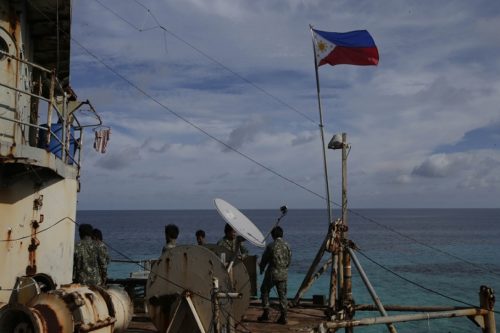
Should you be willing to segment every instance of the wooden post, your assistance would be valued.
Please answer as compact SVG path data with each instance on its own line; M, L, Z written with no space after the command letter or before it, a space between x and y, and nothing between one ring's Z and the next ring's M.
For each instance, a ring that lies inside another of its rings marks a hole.
M344 284L344 277L343 270L344 270L343 266L345 253L344 252L341 245L341 231L337 229L337 233L339 236L337 239L339 243L338 252L338 254L333 254L331 255L336 255L338 258L338 263L336 275L338 278L338 282L337 286L338 290L338 301L337 310L340 310L343 304ZM339 228L340 226L341 225L336 226ZM334 274L332 269L332 275Z
M484 317L484 324L483 333L496 333L496 326L494 312L493 313L494 308L495 298L494 293L492 289L484 285L480 287L480 307L483 309L488 310L488 313Z
M338 283L337 285L337 277L339 269L339 253L333 252L332 253L332 261L333 261L330 280L330 290L329 301L328 305L330 310L329 313L334 314L336 311L336 303L337 293L338 291L340 295L340 290L341 289L337 290Z
M347 214L348 210L347 187L347 157L348 153L347 134L342 132L342 223L342 244L348 244L348 218ZM343 283L342 297L343 303L346 313L346 320L351 320L354 309L352 307L353 303L352 290L352 280L351 259L348 251L344 249L343 266ZM347 327L344 332L349 333L353 332L353 327Z

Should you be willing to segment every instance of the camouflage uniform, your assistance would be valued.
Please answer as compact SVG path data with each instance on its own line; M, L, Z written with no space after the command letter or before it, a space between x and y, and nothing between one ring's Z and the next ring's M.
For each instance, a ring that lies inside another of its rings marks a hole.
M228 239L227 236L225 236L217 242L217 245L221 246L234 253L236 252L236 246L237 242L236 238L232 240ZM240 243L240 253L243 255L247 255L248 251L244 245Z
M86 236L75 246L73 272L73 278L74 282L87 285L102 285L104 281L102 279L101 272L105 270L107 265L105 256L104 258L98 245L90 236Z
M110 260L107 247L104 242L100 241L96 241L99 251L99 256L104 259L105 265L103 268L101 267L100 273L103 285L104 284L105 284L107 280L107 267L110 261Z
M269 293L272 287L276 285L279 298L281 316L285 319L287 318L287 281L288 269L291 259L291 251L289 245L279 236L275 241L268 245L265 250L259 265L261 273L265 268L268 265L261 287L261 294L262 304L265 311L268 311L270 306L269 301Z

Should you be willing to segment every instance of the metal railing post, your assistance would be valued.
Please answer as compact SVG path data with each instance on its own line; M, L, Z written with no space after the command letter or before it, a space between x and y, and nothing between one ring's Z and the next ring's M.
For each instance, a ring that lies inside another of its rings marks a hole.
M55 80L55 73L53 70L51 73L51 79L49 93L49 99L47 115L47 126L46 145L48 146L50 145L51 133L52 109L54 104L54 100Z

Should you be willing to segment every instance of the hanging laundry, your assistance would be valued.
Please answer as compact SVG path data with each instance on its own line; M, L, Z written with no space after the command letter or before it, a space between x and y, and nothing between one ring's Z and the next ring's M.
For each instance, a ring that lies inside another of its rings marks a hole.
M111 129L107 128L107 129L94 130L95 135L94 142L94 148L97 152L104 153L106 152L107 143L108 143L110 137Z

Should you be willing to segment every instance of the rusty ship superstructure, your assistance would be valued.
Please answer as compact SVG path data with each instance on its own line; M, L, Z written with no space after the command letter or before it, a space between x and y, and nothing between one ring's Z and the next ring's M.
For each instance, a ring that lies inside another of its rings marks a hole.
M55 0L14 1L2 0L0 6L0 249L0 332L54 332L117 332L126 328L131 316L129 309L130 302L126 293L118 288L101 288L72 284L77 195L80 186L81 156L84 128L100 126L101 120L89 101L79 101L70 85L71 1Z

